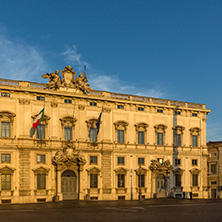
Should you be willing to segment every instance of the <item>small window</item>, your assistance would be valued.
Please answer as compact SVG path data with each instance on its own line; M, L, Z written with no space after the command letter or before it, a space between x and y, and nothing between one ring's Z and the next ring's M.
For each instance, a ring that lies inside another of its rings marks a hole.
M157 158L157 161L162 164L163 162L163 158Z
M157 113L163 113L163 110L161 109L157 109Z
M2 92L1 93L1 97L10 97L10 93Z
M178 111L173 112L176 114L174 115L181 115L181 113L182 112Z
M70 99L64 99L64 103L66 103L71 104L72 102L72 100Z
M1 162L4 163L2 162L6 163L10 163L11 161L11 154L1 154Z
M193 147L197 147L198 145L198 136L196 135L192 135L192 145Z
M181 159L175 159L175 164L176 166L181 165Z
M211 181L211 185L217 185L217 181Z
M138 175L138 187L145 187L145 176L143 173L142 175Z
M97 164L97 156L90 156L90 164Z
M118 157L118 165L124 165L124 161L125 163L124 158L124 157Z
M124 106L122 105L117 105L117 108L120 109L124 109Z
M125 174L118 174L118 187L120 188L124 188L125 186Z
M197 113L192 113L193 118L194 117L197 117Z
M95 102L90 102L90 106L97 106L97 103Z
M45 163L45 155L39 154L37 154L37 163Z
M144 165L144 161L145 163L144 158L138 158L138 164L140 165Z
M192 159L192 164L193 166L197 166L198 164L197 163L197 159Z
M157 145L163 145L163 133L157 133Z
M45 97L39 96L37 96L37 100L41 101L45 101Z
M198 186L198 174L193 174L192 177L193 181L192 182L192 186Z
M144 111L144 107L138 107L138 111Z

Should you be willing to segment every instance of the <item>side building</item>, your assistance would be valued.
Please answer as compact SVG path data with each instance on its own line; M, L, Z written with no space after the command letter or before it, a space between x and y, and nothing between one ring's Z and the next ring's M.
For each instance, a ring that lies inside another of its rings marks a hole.
M216 198L222 198L222 154L222 141L211 141L207 143L209 156L208 161L208 178L209 194L209 198L215 199Z
M49 82L45 84L35 83L24 81L0 80L1 105L0 112L1 129L0 146L0 203L26 203L48 201L59 201L71 199L86 200L101 200L136 199L162 197L180 197L192 191L194 198L208 198L207 165L208 150L206 144L206 115L210 112L204 104L191 103L144 97L92 90L87 82L87 75L80 74L75 78L75 71L68 65L61 73L63 78L59 77L58 72L43 75L42 78L49 78ZM44 107L44 119L37 128L32 137L30 137L32 122Z

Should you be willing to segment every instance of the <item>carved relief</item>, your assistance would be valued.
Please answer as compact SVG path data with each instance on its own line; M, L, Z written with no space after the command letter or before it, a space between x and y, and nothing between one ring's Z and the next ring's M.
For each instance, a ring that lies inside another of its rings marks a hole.
M22 105L29 105L30 104L30 100L28 99L19 99L19 103Z
M173 167L170 162L169 160L164 161L162 164L158 161L156 160L151 160L151 163L149 168L150 170L155 172L157 173L161 173L165 175L169 174L170 172L173 168Z

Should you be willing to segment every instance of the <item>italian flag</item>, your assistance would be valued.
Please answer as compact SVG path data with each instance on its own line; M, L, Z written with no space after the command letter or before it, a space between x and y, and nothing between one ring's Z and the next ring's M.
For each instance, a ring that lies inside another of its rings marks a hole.
M43 121L44 117L44 108L43 108L33 122L33 129L34 129L38 126L41 121Z

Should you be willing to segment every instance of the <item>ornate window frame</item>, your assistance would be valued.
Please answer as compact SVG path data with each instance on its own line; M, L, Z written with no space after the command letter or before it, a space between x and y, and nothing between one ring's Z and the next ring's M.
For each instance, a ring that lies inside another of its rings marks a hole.
M123 121L117 121L114 123L115 133L115 139L117 144L118 142L118 130L123 130L124 132L124 142L122 143L118 143L121 144L126 144L127 132L127 128L129 124L125 121L121 120Z
M51 169L42 166L38 166L37 168L32 169L34 173L34 183L35 191L40 190L49 190L47 189L48 187L48 178L49 170ZM45 189L37 189L37 175L40 174L46 175L46 185Z
M158 145L157 137L157 133L162 133L163 135L163 145L165 145L166 140L165 142L166 135L165 137L166 133L167 126L163 124L158 124L154 126L155 132L155 144L159 146L163 146L162 145Z
M94 129L98 129L97 128L98 119L96 118L91 118L87 120L86 119L87 126L88 136L90 133L90 128L93 126ZM98 140L98 135L96 135L96 141L88 141L90 142L94 143L92 142L97 142ZM102 124L102 121L100 121L100 124ZM88 138L89 140L91 139L89 138Z
M102 182L98 179L100 178L101 170L100 168L96 166L93 166L87 169L86 170L88 174L88 189L97 189L99 193L99 190L101 186L100 182ZM96 174L97 176L97 187L95 188L91 188L90 183L90 175L93 175L91 174Z
M62 139L65 140L65 129L66 127L70 127L72 132L72 140L74 139L74 135L75 125L77 121L77 118L68 116L66 116L59 119L61 121L62 133L63 136Z
M190 171L191 175L190 173L191 177L191 181L190 179L191 183L191 188L198 188L199 190L200 184L200 178L199 173L200 175L200 169L196 168L192 168ZM198 185L197 186L193 186L193 175L198 175Z
M0 111L0 132L1 134L2 132L2 128L1 130L2 124L2 122L9 122L10 124L10 136L8 137L2 137L2 136L0 133L0 137L3 138L13 138L15 136L14 133L14 125L16 114L12 112L8 111Z
M193 136L197 136L197 146L195 147L199 147L200 145L200 135L201 129L198 127L193 127L189 129L190 133L190 146L193 147L192 135Z
M1 168L0 169L0 179L2 175L5 174L7 175L8 174L12 177L10 178L11 180L11 185L10 190L3 190L6 191L13 191L14 189L13 190L14 186L13 176L14 174L15 168L9 167L10 166L5 166ZM0 190L3 191L1 188L0 186Z
M186 127L180 126L179 125L177 126L172 128L173 130L173 146L179 147L183 146L183 135L185 128ZM176 145L176 135L180 135L180 142L179 146L177 143Z
M138 190L140 188L139 183L139 179L140 175L143 175L144 177L144 186L141 186L141 188L145 189L147 185L146 180L146 176L148 169L146 169L143 167L140 168L140 167L136 169L135 170L137 177L136 181L137 187Z
M149 125L143 122L139 122L141 123L137 123L133 126L135 126L136 138L136 143L139 145L145 145L147 142L147 129L149 126ZM138 132L144 132L144 143L142 144L137 143L139 142L138 139L139 139L138 134Z
M183 178L182 177L185 170L179 167L175 167L172 171L174 176L174 185L176 188L181 187L182 187ZM180 186L176 186L176 175L180 175L181 177L181 185Z
M49 126L48 128L49 121L51 118L45 114L44 115L44 119L41 123L41 125L44 125L45 127L45 139L48 138L48 130ZM37 131L34 136L35 139L37 139L41 140L41 138L37 138ZM33 121L37 116L38 114L34 115L32 117Z
M130 171L126 168L122 166L120 167L119 167L114 170L116 174L116 188L117 190L122 189L124 189L126 192L127 186L127 179L126 181L127 177L127 172ZM118 187L118 175L124 175L124 187Z

